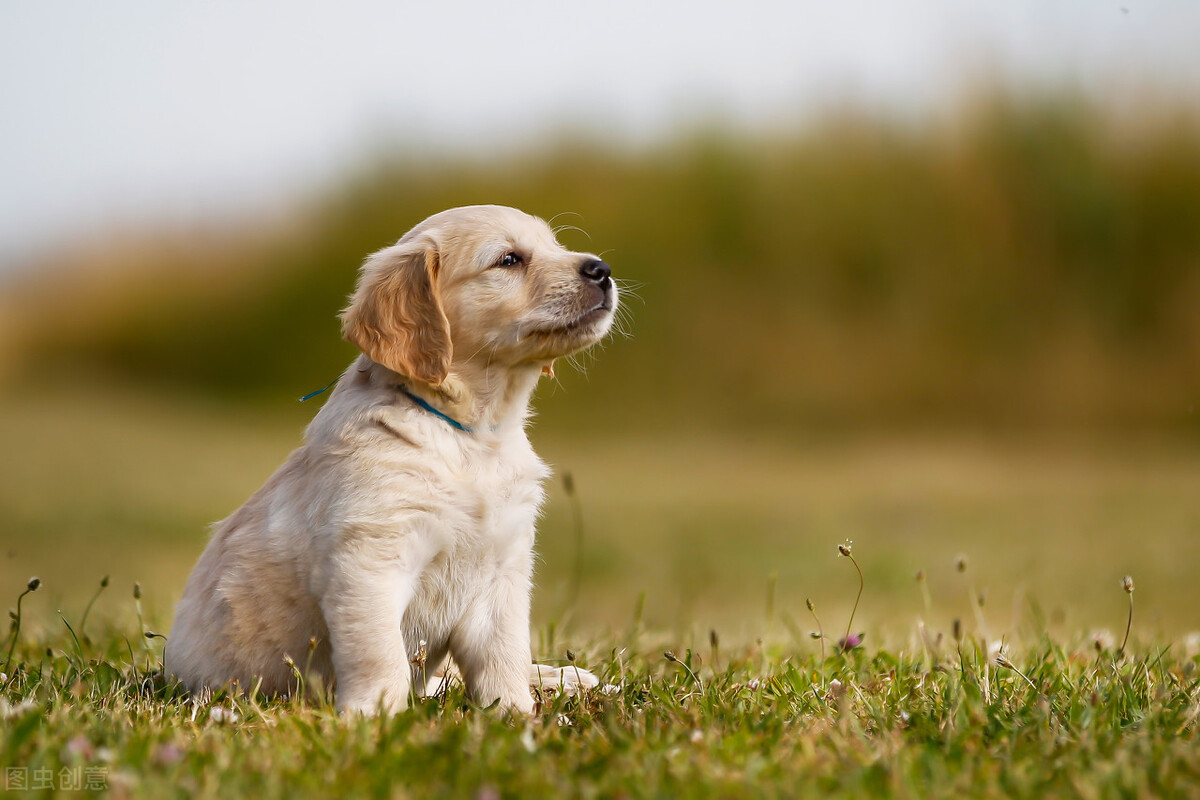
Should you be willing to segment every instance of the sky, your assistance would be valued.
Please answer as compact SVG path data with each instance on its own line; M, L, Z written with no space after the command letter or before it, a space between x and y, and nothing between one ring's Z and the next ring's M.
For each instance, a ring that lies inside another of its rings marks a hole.
M688 120L716 111L741 125L801 124L807 116L844 102L901 114L927 114L982 79L999 75L1020 85L1059 84L1110 97L1153 90L1200 104L1200 4L1191 0L937 0L881 2L607 0L603 3L483 0L404 2L380 0L109 0L0 0L0 271L14 268L38 252L93 231L146 219L186 221L279 203L347 170L372 148L387 146L492 153L568 126L625 142L663 136Z

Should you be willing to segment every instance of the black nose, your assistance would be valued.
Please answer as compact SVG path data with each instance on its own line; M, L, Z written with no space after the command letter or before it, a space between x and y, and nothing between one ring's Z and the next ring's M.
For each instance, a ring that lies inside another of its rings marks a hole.
M584 261L580 268L580 273L585 279L589 280L606 289L611 283L611 267L606 262L596 259L589 259Z

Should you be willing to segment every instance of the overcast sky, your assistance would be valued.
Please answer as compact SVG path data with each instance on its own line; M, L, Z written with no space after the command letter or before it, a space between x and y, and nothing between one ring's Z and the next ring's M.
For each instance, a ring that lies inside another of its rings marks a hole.
M932 109L991 69L1026 82L1058 81L1104 94L1138 91L1151 81L1158 91L1200 101L1200 1L1078 0L941 0L866 2L608 0L604 2L469 0L463 2L190 0L0 0L0 269L33 249L109 223L135 221L144 214L184 220L216 210L229 212L293 194L354 162L366 145L390 139L462 149L524 141L561 124L587 125L621 139L660 135L700 109L713 108L746 123L801 120L814 110L845 99L904 112Z

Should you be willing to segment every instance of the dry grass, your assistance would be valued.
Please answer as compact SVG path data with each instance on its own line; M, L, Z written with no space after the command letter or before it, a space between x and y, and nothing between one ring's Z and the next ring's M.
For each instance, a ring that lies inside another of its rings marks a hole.
M553 483L541 533L536 618L595 629L626 624L644 592L645 624L702 640L715 627L731 641L747 641L767 627L783 635L786 615L802 620L805 597L815 600L834 629L845 622L858 582L833 545L851 538L870 587L859 611L860 626L875 641L905 637L924 605L915 574L924 569L937 612L928 623L947 634L955 617L975 626L968 587L985 593L984 614L995 636L1032 623L1039 612L1048 630L1061 635L1124 627L1124 597L1115 589L1124 573L1138 577L1140 634L1178 635L1194 629L1200 589L1189 573L1200 557L1200 452L1167 441L1060 441L962 436L888 437L814 442L762 434L694 436L665 430L657 440L541 438L534 427L535 444L552 465L573 475L583 520L582 576L576 586L577 525L561 482ZM299 441L304 421L313 410L285 400L277 414L240 411L172 396L123 390L88 390L81 385L5 397L0 413L0 435L18 457L6 459L0 474L0 517L4 531L0 585L17 586L36 573L55 609L81 609L102 575L111 574L116 597L140 580L154 625L166 626L188 570L203 547L206 524L229 513L256 489ZM966 578L953 568L960 552L970 559Z

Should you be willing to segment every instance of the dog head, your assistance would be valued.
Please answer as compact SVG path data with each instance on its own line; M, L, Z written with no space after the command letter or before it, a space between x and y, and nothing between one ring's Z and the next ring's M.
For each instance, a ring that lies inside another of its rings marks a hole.
M558 243L551 228L540 219L511 208L499 206L470 206L441 212L420 223L395 244L369 257L362 267L356 289L342 317L343 335L374 361L402 375L439 387L457 363L476 361L492 366L546 365L556 358L577 352L599 341L610 329L619 296L608 264L591 254L571 252Z

